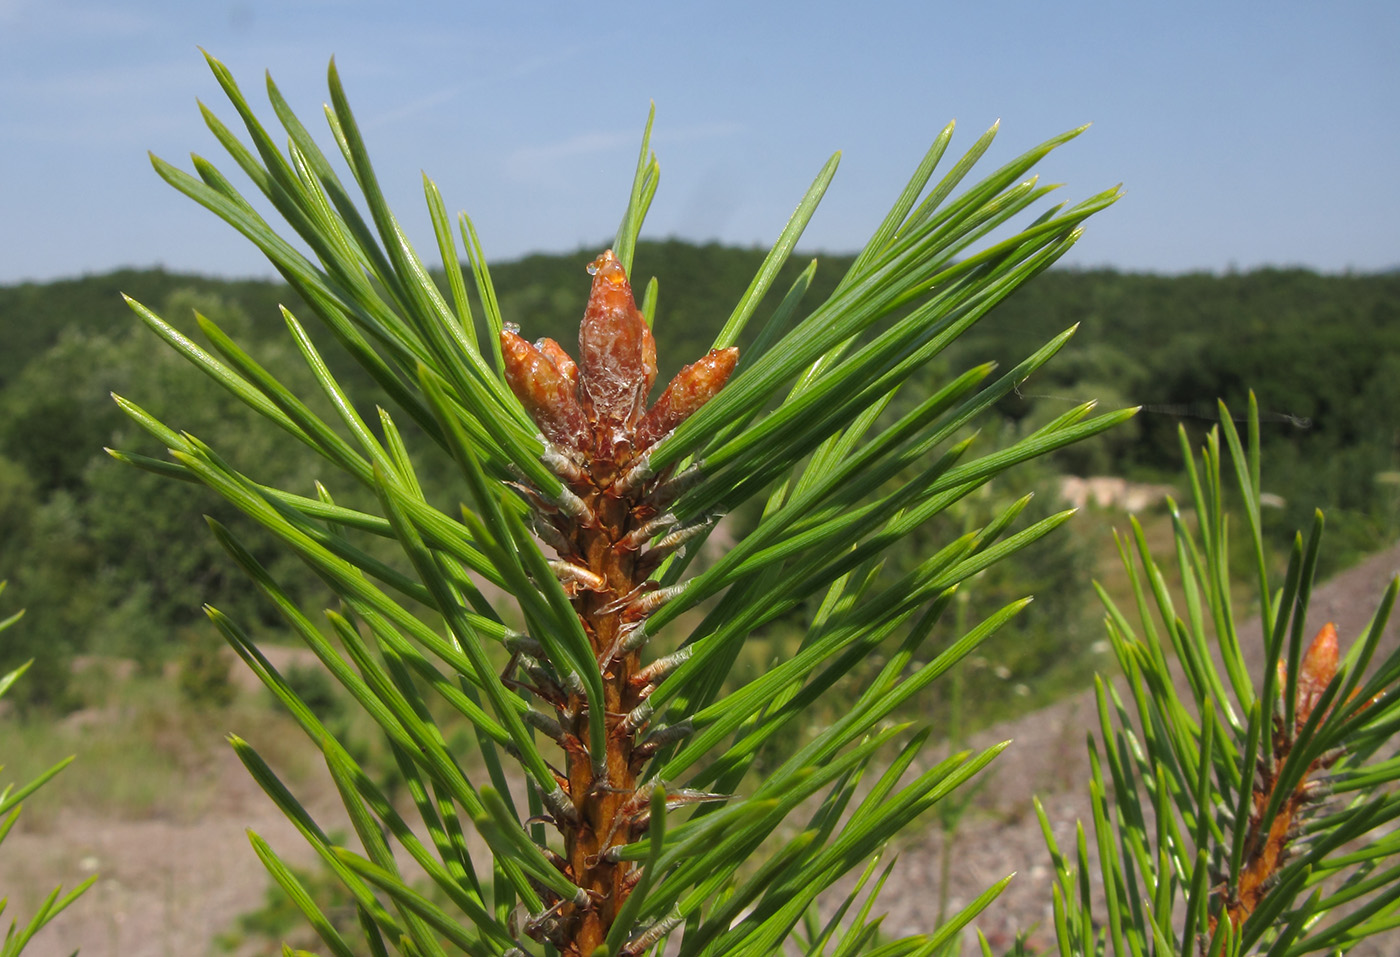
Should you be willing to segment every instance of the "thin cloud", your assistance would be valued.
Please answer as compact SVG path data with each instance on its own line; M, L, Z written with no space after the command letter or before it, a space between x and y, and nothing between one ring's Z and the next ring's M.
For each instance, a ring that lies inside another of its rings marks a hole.
M42 5L34 0L0 0L0 23L18 30L21 36L9 38L30 42L38 39L62 37L70 41L80 37L96 36L109 37L128 37L148 34L161 28L163 22L157 18L106 4L63 3L52 0Z
M637 150L637 130L603 132L603 130L593 130L588 133L579 133L566 139L531 147L522 147L507 156L508 165L524 168L542 168L566 160L620 150ZM667 129L652 136L652 142L661 146L671 143L694 143L701 140L712 140L735 135L744 128L738 123L696 123L696 125Z
M169 90L178 82L187 84L191 77L197 77L194 61L185 62L170 60L163 63L123 63L112 67L72 70L33 78L15 77L8 94L33 102L47 101L54 104L71 103L77 105L102 100L106 101L131 102L149 94Z
M728 121L692 125L675 128L663 128L654 133L653 140L656 144L663 145L675 143L686 143L731 137L740 134L745 128L743 124Z
M511 166L534 167L548 166L563 160L572 159L582 156L603 153L622 148L635 140L635 133L593 131L580 134L552 143L520 148L509 154L507 161Z
M380 128L429 111L460 96L463 88L459 85L452 85L405 103L394 109L376 115L365 124L366 128Z
M9 76L0 95L0 139L9 144L47 144L88 149L116 146L123 149L154 146L151 140L187 119L171 114L168 91L189 88L198 76L193 66L172 60L165 62L135 62L40 75Z
M506 157L506 168L514 178L528 180L547 177L562 164L576 161L582 157L618 152L632 153L637 149L639 132L635 130L622 131L591 131L575 135L555 142L519 148ZM722 122L686 126L657 132L653 137L654 144L658 146L695 142L733 136L743 129L738 123Z

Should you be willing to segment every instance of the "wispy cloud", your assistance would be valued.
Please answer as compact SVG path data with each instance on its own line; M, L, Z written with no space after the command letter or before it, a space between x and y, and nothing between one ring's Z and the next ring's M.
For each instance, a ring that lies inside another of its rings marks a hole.
M697 142L725 138L737 135L745 129L742 123L724 121L661 129L653 137L654 142L661 145Z
M427 112L460 96L463 91L460 85L455 84L401 104L395 108L376 114L365 123L366 128L380 128Z
M618 132L592 131L572 136L557 142L519 148L508 155L507 162L514 167L540 168L550 166L561 161L575 159L581 156L610 152L628 145L635 140L635 134Z
M116 38L148 33L161 28L163 22L156 17L132 10L124 5L64 2L60 0L0 0L0 23L15 29L17 34L14 38L29 42L35 39L62 36L69 39L97 36Z
M176 122L170 107L169 90L189 90L199 79L197 62L182 64L173 60L165 62L140 62L90 66L56 73L33 75L11 72L0 89L0 113L6 120L0 132L0 141L16 146L46 143L69 147L153 145L152 138Z
M562 168L583 158L613 153L633 153L638 147L638 130L596 130L580 133L554 142L518 148L507 155L505 162L507 175L519 181L530 182L559 180ZM736 135L742 128L741 124L724 122L693 125L671 129L655 134L652 142L658 146L696 142Z
M12 76L7 95L35 102L48 101L53 104L91 102L133 102L158 91L169 90L176 81L188 85L191 77L199 77L199 63L188 57L185 62L172 59L165 62L138 62L80 68L31 77Z

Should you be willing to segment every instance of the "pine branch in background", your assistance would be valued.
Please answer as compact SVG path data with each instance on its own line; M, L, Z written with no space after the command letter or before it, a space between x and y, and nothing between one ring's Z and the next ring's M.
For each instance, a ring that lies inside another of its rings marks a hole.
M957 337L1076 242L1085 219L1116 200L1117 189L1040 212L1021 230L1008 225L1051 191L1030 174L1037 162L1080 131L1054 138L957 192L996 132L988 131L939 181L933 178L953 133L942 131L872 238L827 301L805 302L811 267L786 292L771 287L835 173L835 156L822 169L710 349L650 403L656 361L650 323L665 324L665 292L650 283L640 309L631 293L637 235L658 183L647 135L614 247L596 260L576 359L554 341L527 342L530 317L501 315L475 228L465 215L454 226L432 181L423 183L447 286L440 290L387 205L333 64L327 117L347 182L268 81L267 93L289 144L263 126L223 65L208 61L244 126L246 142L205 108L208 127L301 243L283 238L212 163L194 156L194 176L156 158L159 174L254 241L382 393L350 395L299 316L284 319L323 396L295 395L209 319L198 317L208 350L138 303L131 306L156 334L253 409L321 456L327 476L314 490L275 489L123 397L120 407L170 451L171 462L116 451L137 466L205 485L278 537L324 580L338 601L317 623L229 528L214 523L215 536L384 734L418 820L410 822L267 660L241 624L210 607L211 620L320 747L360 842L354 849L333 842L246 741L233 739L239 757L354 897L369 952L594 955L775 953L806 930L805 954L929 954L942 947L1001 890L998 884L926 936L881 942L870 910L882 881L873 862L891 837L980 771L1002 748L957 753L915 774L929 734L888 722L900 705L946 672L1025 606L1018 600L954 635L943 618L960 582L1054 530L1069 514L1018 524L1025 500L1010 503L890 584L876 578L884 554L913 531L1007 469L1113 427L1132 412L1092 416L1086 403L1006 447L975 452L977 418L1050 359L1070 337L1067 330L998 376L983 365L899 404L894 397ZM798 652L746 682L730 674L747 636L780 616L806 616ZM850 704L761 778L750 773L760 752L831 693ZM254 848L334 953L355 953L266 842ZM694 559L721 515L752 499L763 517L749 534L706 568ZM812 904L845 873L866 873L833 923L811 923ZM460 501L431 503L418 476L424 463L446 461L455 472ZM851 676L878 654L887 664L862 686ZM457 747L446 721L469 726L475 746ZM433 885L425 894L404 875L406 860ZM468 853L471 829L489 853Z
M1271 582L1261 530L1258 408L1251 401L1247 450L1225 409L1198 460L1183 437L1195 523L1173 507L1175 573L1181 580L1183 608L1168 590L1168 573L1150 553L1140 526L1119 546L1136 595L1136 623L1105 596L1107 629L1126 681L1126 697L1112 684L1097 682L1101 741L1091 742L1093 830L1105 898L1098 918L1090 894L1088 845L1082 824L1072 859L1056 846L1043 810L1039 812L1056 866L1055 922L1061 953L1268 955L1273 957L1345 951L1366 937L1400 926L1400 837L1392 824L1400 814L1400 761L1392 738L1400 718L1400 648L1379 659L1377 650L1400 584L1392 580L1367 630L1342 644L1330 622L1309 638L1306 622L1323 525L1319 512L1307 537L1296 536L1283 583ZM1261 635L1242 634L1237 624L1225 486L1235 487L1263 626ZM1263 641L1263 673L1251 675L1243 648L1251 641Z
M95 873L65 895L59 886L49 893L28 923L21 927L18 920L12 920L0 945L0 957L17 957L32 939L34 935L83 894L98 879ZM38 790L71 763L72 756L45 771L33 780L20 786L6 784L0 791L0 844L14 827L22 808L22 802ZM26 663L0 677L0 698L7 692L28 668L30 664ZM21 610L0 620L0 633L16 623L23 614ZM5 912L7 901L0 897L0 916ZM0 580L0 594L4 591L6 583Z

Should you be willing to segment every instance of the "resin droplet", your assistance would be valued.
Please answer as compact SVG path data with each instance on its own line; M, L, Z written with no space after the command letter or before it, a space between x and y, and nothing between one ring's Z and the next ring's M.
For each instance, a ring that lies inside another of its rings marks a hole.
M610 249L590 265L589 271L594 277L590 297L579 330L579 400L601 435L614 434L619 426L629 432L642 413L656 374L655 344L644 318L636 306L626 271Z
M712 398L724 385L733 371L738 360L738 348L731 347L712 351L696 362L684 367L668 385L655 404L637 426L634 439L637 451L648 448L682 422Z

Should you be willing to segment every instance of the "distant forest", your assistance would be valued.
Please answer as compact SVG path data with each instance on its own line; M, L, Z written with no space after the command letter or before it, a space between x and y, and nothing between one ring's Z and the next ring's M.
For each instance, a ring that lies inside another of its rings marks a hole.
M297 444L271 431L145 331L120 298L130 294L199 341L192 310L212 318L270 370L308 395L316 391L282 325L278 304L312 323L315 319L286 286L275 282L224 280L146 269L0 289L0 579L10 580L0 617L25 606L27 618L0 641L0 674L19 660L42 656L26 683L29 706L71 706L68 660L75 654L120 654L155 668L192 641L211 640L199 608L208 600L254 629L277 630L277 622L216 547L200 516L242 524L206 491L133 471L103 454L104 445L162 455L108 397L114 391L211 441L225 458L258 465L268 482L312 489L319 470ZM1178 426L1198 440L1215 420L1218 397L1242 414L1252 389L1262 410L1265 484L1284 504L1270 513L1276 535L1309 522L1315 506L1328 509L1328 565L1335 568L1392 540L1400 509L1400 274L1322 275L1298 269L1162 277L1101 270L1051 270L994 310L944 356L934 375L950 375L991 358L1007 368L1062 329L1079 324L1072 343L984 426L986 441L997 442L1095 397L1104 409L1139 404L1145 410L1125 428L1061 455L1050 466L1060 472L1174 481L1179 463ZM663 384L680 364L704 352L757 269L764 251L672 242L642 243L636 256L638 293L657 278L656 334ZM548 335L570 344L586 297L591 249L567 255L539 255L491 267L502 312L528 339ZM1084 562L1041 555L1045 567L1021 570L1021 587L1063 596L1063 603L1088 604L1054 574L1086 575ZM1038 639L1012 668L1029 677L1065 657L1065 631L1042 613ZM316 583L294 560L248 531L271 570L314 593ZM822 255L807 305L823 300L850 263L850 257ZM378 399L366 378L343 359L334 370L368 405ZM450 470L423 476L445 503L456 494ZM761 318L809 258L797 254ZM1088 609L1053 609L1048 613L1079 620ZM326 333L324 354L338 354Z

